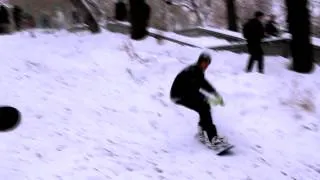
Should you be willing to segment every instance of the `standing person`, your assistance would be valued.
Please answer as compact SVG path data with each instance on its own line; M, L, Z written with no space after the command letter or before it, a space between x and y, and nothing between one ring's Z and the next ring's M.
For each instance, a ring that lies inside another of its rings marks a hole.
M199 91L201 88L217 97L221 100L221 104L223 105L223 101L221 97L214 87L205 79L204 74L205 71L211 62L211 58L209 54L205 53L201 53L198 60L195 64L190 65L181 71L176 77L172 85L170 93L171 100L175 103L195 111L199 114L200 120L198 123L198 136L200 141L209 143L209 145L214 146L220 143L226 142L226 139L218 136L217 130L215 125L213 124L211 114L211 109L210 105L206 96Z
M273 36L277 37L279 36L279 32L277 27L277 23L275 21L275 15L270 15L270 19L268 21L265 26L266 35L269 36Z
M251 72L255 61L258 61L258 69L260 73L264 73L264 65L263 50L261 46L261 42L262 40L265 36L265 32L264 27L262 23L262 21L264 17L264 13L257 11L254 18L249 20L244 26L243 30L243 34L247 41L247 46L250 57L248 63L247 62L246 72Z

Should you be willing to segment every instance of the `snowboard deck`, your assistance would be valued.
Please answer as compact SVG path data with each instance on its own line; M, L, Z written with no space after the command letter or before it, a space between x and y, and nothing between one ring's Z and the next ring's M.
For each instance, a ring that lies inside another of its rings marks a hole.
M218 149L209 148L212 149L216 154L217 155L221 155L227 152L234 147L234 145L227 143L229 144L224 144L224 146L223 147L219 147Z

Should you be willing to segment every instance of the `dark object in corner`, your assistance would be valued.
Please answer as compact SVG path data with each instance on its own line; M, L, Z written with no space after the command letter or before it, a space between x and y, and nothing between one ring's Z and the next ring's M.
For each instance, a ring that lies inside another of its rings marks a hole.
M0 132L5 132L13 130L20 124L21 118L21 114L18 109L14 108L16 107L8 106L0 106Z

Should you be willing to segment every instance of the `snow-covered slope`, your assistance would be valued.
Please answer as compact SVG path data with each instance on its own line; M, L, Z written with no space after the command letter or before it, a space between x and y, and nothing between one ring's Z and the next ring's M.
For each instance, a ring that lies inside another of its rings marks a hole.
M107 179L123 179L127 180L160 179L180 180L187 179L206 180L245 179L274 180L291 179L303 180L320 179L319 110L320 86L319 67L313 75L300 75L286 70L287 60L279 57L266 57L266 75L254 73L247 74L243 72L248 54L241 55L228 52L212 52L213 61L207 72L207 77L225 97L226 107L213 107L213 117L220 133L228 137L235 146L231 155L219 157L194 139L198 117L194 112L171 103L168 97L169 89L175 75L185 66L195 61L201 50L182 46L167 42L160 47L152 37L139 42L131 42L126 36L105 32L98 35L61 33L54 35L37 33L37 38L32 38L25 34L19 34L1 37L0 51L1 57L0 75L1 91L0 96L1 104L13 105L20 109L23 115L23 123L15 131L0 134L0 173L1 179L15 180L30 179L102 180Z

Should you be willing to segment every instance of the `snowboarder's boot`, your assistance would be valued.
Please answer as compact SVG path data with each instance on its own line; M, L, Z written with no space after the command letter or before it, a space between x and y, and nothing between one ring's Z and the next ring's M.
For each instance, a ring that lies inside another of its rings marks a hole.
M220 150L218 149L224 148L228 146L229 146L229 144L226 137L222 137L216 136L215 137L214 136L210 142L208 142L206 143L210 146L209 147L215 150Z
M215 136L210 140L206 132L204 130L203 132L204 138L204 142L202 142L211 148L215 148L214 149L220 148L224 146L227 146L229 144L226 137L220 136L222 137L218 136Z

